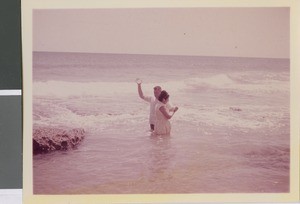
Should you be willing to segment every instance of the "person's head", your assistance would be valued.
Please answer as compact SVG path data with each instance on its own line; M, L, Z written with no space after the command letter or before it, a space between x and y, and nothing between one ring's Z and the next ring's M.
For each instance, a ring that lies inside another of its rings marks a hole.
M159 101L166 104L168 102L169 98L169 94L164 90L162 91L161 92L158 98Z
M157 99L158 98L161 92L161 87L160 86L156 86L152 89L154 89L154 95Z

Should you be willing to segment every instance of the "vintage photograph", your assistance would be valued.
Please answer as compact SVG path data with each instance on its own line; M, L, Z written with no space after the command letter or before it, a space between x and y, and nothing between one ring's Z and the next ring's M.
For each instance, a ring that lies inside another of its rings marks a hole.
M76 203L160 203L239 202L294 202L299 200L299 126L300 122L299 67L299 21L299 4L292 0L284 1L205 1L135 1L127 0L105 1L88 0L84 2L74 0L70 2L58 0L24 0L22 4L23 122L23 203L29 204Z
M75 194L170 194L203 193L288 193L290 184L290 40L289 7L259 8L141 8L99 9L34 9L32 14L33 36L32 68L33 168L33 193L38 195Z

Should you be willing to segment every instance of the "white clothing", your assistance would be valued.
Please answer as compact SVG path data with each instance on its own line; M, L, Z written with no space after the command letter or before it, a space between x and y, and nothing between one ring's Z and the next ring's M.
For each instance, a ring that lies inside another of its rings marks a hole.
M159 101L154 97L147 96L143 98L145 99L144 100L150 103L150 109L149 120L149 124L153 124L154 125L156 120L155 117L156 119L155 113L155 109L156 105Z
M169 112L169 108L168 110L167 105L160 102L158 102L155 108L156 118L156 122L154 128L154 132L158 135L163 135L170 134L171 129L171 125L170 122L163 114L160 110L161 107L165 107L168 114Z
M150 103L150 109L149 120L149 124L151 124L155 125L156 121L156 112L155 108L158 103L162 103L155 97L153 96L146 96L145 95L144 100ZM165 104L168 111L171 110L172 107L169 103Z

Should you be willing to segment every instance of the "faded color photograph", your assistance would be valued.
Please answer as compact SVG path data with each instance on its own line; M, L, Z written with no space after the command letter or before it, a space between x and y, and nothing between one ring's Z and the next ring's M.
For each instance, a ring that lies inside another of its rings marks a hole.
M154 194L223 193L288 193L290 184L290 86L289 7L259 8L146 8L98 9L33 9L33 150L33 193L50 195L63 194Z

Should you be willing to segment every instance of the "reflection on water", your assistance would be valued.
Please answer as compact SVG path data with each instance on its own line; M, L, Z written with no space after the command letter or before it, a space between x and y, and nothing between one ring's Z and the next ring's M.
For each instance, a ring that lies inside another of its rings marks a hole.
M172 151L172 149L171 136L167 135L161 135L157 136L155 135L151 135L150 138L151 145L149 151L149 162L148 169L150 174L149 177L149 181L154 182L164 180L168 180L172 178L171 174L169 173L170 171L171 161L175 154L173 149Z
M153 136L140 129L131 135L126 132L115 135L107 134L102 138L97 134L88 136L78 149L66 152L56 152L44 155L37 155L33 157L34 181L34 194L108 194L115 193L119 194L126 193L134 194L147 193L199 193L278 192L287 192L289 184L289 149L278 146L257 143L252 133L237 134L223 129L227 134L222 134L220 129L210 137L191 131L188 138L184 133L189 129L187 124L172 123L174 128L171 136ZM259 141L268 141L267 136ZM230 141L224 138L230 134ZM143 132L143 135L136 132Z

